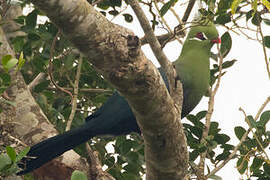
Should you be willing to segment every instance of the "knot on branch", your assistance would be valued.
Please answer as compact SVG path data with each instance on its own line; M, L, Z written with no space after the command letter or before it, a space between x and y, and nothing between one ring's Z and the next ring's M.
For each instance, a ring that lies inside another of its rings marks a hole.
M129 35L126 37L127 41L128 51L129 56L133 58L139 55L141 45L140 38L139 40L138 36L135 36Z

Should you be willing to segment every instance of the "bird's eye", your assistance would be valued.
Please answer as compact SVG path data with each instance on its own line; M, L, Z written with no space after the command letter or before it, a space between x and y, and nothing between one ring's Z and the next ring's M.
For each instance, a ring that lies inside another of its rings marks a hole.
M200 40L206 40L205 35L204 37L204 33L200 32L198 32L195 37L199 39Z

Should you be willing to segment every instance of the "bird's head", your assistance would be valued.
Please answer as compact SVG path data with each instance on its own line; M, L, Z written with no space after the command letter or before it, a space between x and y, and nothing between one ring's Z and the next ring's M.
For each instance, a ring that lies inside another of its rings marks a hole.
M187 40L192 40L200 42L204 44L207 44L211 46L211 47L216 43L221 43L218 32L215 26L212 22L207 22L209 23L195 24L193 25L190 30L187 37Z

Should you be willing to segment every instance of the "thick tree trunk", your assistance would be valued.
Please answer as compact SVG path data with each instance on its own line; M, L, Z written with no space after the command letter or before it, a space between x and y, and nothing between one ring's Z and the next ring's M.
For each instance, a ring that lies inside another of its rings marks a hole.
M31 2L43 11L62 31L79 50L90 59L89 60L96 68L127 100L132 108L144 136L146 148L145 148L147 172L147 179L184 179L187 172L188 162L188 157L186 141L183 129L181 123L179 122L180 114L177 110L157 70L151 62L149 62L140 50L129 46L129 40L128 36L133 36L133 33L126 29L110 22L100 13L99 13L90 5L84 0L49 0L45 1L31 0Z

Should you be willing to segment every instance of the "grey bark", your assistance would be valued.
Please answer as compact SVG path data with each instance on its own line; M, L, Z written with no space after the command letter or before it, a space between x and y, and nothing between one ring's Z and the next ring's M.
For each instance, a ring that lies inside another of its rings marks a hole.
M139 51L136 53L127 47L127 35L134 35L131 31L110 22L101 14L96 11L93 7L83 0L49 0L45 1L31 0L32 3L43 11L62 31L70 40L89 60L95 67L127 100L132 108L143 134L145 141L145 148L147 172L147 179L184 179L187 172L188 160L186 141L182 126L179 121L180 115L157 70L151 62L147 60L143 53Z

